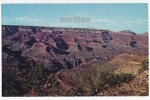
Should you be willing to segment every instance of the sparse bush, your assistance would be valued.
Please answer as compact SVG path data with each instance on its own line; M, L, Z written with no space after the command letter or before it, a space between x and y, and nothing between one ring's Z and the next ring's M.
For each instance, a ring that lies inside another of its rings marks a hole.
M146 59L142 61L142 69L146 70L150 69L148 67L148 59Z
M22 66L20 66L20 70L15 81L10 80L12 81L4 80L4 79L2 80L7 82L3 82L3 95L6 96L19 96L24 95L30 93L30 91L34 91L35 92L37 96L46 96L53 95L76 96L84 96L95 95L103 89L106 85L108 86L112 86L125 82L127 82L133 79L134 77L130 74L114 74L113 72L109 72L103 69L97 68L89 73L90 72L84 72L80 73L79 71L79 75L78 78L80 78L80 82L78 84L71 86L71 89L69 90L62 89L62 87L59 87L59 83L57 82L55 78L55 74L50 73L44 68L42 64L38 63L31 59L26 62L26 65ZM145 60L143 63L144 69L148 64ZM16 85L16 83L19 83L19 89ZM11 91L8 90L10 89Z
M148 63L149 65L148 59L145 59L141 61L141 68L137 71L140 73L141 73L146 70L150 70L149 69Z
M27 93L28 92L32 90L36 92L38 96L39 95L45 95L45 92L42 90L43 86L45 83L47 79L47 76L50 74L45 70L47 69L44 69L43 65L34 61L35 60L29 60L25 63L27 63L26 66L21 66L20 69L19 73L17 75L17 81L19 81L22 85L23 90Z
M80 84L77 89L77 86L75 90L74 88L75 94L76 95L84 96L89 95L95 95L99 92L104 89L106 85L108 86L112 86L122 83L131 81L134 78L133 75L129 74L115 74L112 72L108 72L104 70L102 70L98 68L99 69L96 69L93 73L89 74L86 74L86 78L85 76L82 76L82 78L84 77L83 81L84 80L81 84L80 82Z
M119 74L121 75L107 72L102 72L101 75L100 79L106 84L107 84L111 86L116 85L121 83L130 81L134 78L133 75L129 74Z
M79 86L76 91L75 94L76 95L80 96L84 95L85 91L83 87L81 86Z

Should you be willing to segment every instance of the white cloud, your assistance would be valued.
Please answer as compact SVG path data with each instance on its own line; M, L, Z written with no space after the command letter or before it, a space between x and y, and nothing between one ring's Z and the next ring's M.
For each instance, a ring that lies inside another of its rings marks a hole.
M89 26L93 28L102 29L118 30L122 30L129 29L129 30L138 29L138 27L147 27L148 21L148 19L137 19L139 20L132 18L128 18L128 20L125 16L125 18L121 17L123 19L119 19L118 17L115 19L98 18L94 18L90 19L90 23L60 23L59 20L57 20L53 18L46 18L30 17L25 16L17 17L11 17L3 16L2 19L2 24L5 25L21 25L38 26L44 26L61 27L89 27Z
M127 23L131 24L147 24L148 22L148 20L144 19L140 19L142 20L132 20Z
M104 19L94 19L91 21L96 22L106 23L119 24L119 22L114 20Z
M128 18L128 20L120 20L116 19L116 20L107 19L103 19L99 18L100 19L95 19L91 20L91 22L101 25L105 26L106 27L111 26L111 27L115 26L120 27L125 27L126 29L126 27L130 28L133 27L131 28L135 27L134 28L138 25L147 25L148 21L147 19L142 19L136 20L138 19L134 20L136 19L125 17L121 16L117 18L124 19Z
M29 17L18 17L20 18L16 18L21 20L28 19L29 19Z
M2 24L10 25L8 24L12 25L10 24L17 25L41 25L39 26L44 25L45 25L46 20L41 18L32 18L24 16L20 16L22 17L8 17L10 18L6 17L2 18Z

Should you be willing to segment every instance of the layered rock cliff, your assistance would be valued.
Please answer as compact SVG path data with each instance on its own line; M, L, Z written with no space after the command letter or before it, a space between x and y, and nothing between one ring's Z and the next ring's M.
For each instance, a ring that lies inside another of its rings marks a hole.
M2 50L3 54L2 58L3 62L3 73L7 73L14 76L18 69L19 64L24 64L24 59L29 58L31 58L44 64L44 67L48 69L50 71L55 73L63 69L70 69L74 68L91 61L94 60L101 63L108 61L115 57L115 56L123 53L127 53L132 54L130 53L146 55L148 54L148 38L147 34L137 34L131 31L126 31L114 32L107 30L86 29L74 28L62 28L48 27L26 26L19 26L3 25L2 28Z

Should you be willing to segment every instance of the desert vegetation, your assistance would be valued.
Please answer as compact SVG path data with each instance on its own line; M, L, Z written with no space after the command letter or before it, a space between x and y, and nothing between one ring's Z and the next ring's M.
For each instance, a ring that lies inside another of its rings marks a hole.
M3 92L2 96L48 96L52 95L59 96L57 95L72 96L89 96L96 95L103 90L108 88L109 87L113 87L119 84L123 83L127 83L134 79L135 77L134 75L130 74L117 74L103 69L102 70L100 66L96 68L93 72L81 74L79 75L79 79L80 79L79 83L75 85L75 84L70 87L70 89L66 90L65 88L61 88L59 85L59 82L57 82L56 78L54 73L50 73L47 69L44 68L42 64L34 61L35 60L29 59L26 61L26 65L23 65L19 67L19 71L17 74L16 78L14 79L6 77L3 74L3 89L2 87ZM148 70L148 60L146 60L144 59L141 63L141 71Z

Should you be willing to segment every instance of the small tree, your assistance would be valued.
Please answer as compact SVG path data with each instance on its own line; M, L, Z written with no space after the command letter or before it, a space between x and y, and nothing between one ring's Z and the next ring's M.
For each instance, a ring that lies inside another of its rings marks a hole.
M42 64L38 63L33 60L31 60L31 59L26 62L27 63L26 66L24 66L20 67L20 70L18 74L17 75L17 80L22 84L22 88L26 91L24 92L28 92L32 90L37 92L39 96L40 95L43 95L39 93L42 93L42 88L45 83L47 79L48 73L44 68Z

